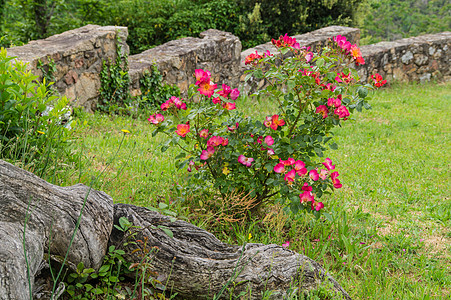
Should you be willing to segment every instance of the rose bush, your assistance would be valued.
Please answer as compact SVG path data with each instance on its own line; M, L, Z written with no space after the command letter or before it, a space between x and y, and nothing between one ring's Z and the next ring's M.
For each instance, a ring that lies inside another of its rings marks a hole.
M164 152L169 146L178 146L182 151L176 158L180 168L187 166L187 170L206 187L214 187L223 196L233 192L244 192L254 198L257 204L277 199L291 208L294 213L306 209L318 216L324 204L318 200L325 194L342 187L335 165L329 158L323 158L323 152L328 148L336 149L337 145L333 142L331 130L349 119L354 110L370 109L368 91L385 83L378 73L372 77L373 85L359 83L359 77L353 65L365 64L359 48L340 36L335 37L318 53L311 52L309 48L301 47L295 39L285 35L271 42L278 48L278 53L250 54L244 63L253 67L246 77L246 81L252 77L266 82L266 87L254 94L264 96L267 101L277 101L279 110L261 120L239 114L235 100L239 97L239 91L224 84L220 87L211 81L210 71L199 69L195 71L196 83L189 88L187 101L174 97L161 105L161 110L152 115L148 119L156 128L153 134L164 133L170 137L162 148Z

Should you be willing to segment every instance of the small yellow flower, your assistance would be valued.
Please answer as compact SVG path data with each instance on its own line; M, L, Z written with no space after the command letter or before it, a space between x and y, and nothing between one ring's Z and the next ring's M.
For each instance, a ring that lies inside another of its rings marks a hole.
M229 169L225 166L222 171L223 174L227 175L231 172L230 169Z
M129 130L123 129L121 131L127 134L131 133L130 132Z
M280 158L276 155L271 156L272 159L278 159Z
M248 237L249 241L252 237L252 234L250 232Z
M41 131L38 130L37 132L41 134L45 134L45 132Z
M199 148L199 144L195 144L194 148L197 149Z

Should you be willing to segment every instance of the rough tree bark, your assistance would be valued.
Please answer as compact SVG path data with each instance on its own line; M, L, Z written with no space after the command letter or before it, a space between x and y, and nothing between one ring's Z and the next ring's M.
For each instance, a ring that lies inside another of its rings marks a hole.
M50 184L34 175L10 164L0 160L0 299L26 299L30 299L30 291L33 287L35 275L38 271L46 253L57 256L64 257L66 253L86 196L86 201L79 228L75 236L68 255L68 261L75 265L82 261L86 267L97 268L101 266L111 232L113 220L113 200L103 192L92 190L81 184L69 187L60 187ZM27 265L25 259L24 244L26 250L29 267L29 276L27 272Z
M147 238L149 247L156 246L158 250L150 255L150 263L157 274L160 282L167 284L167 288L177 292L185 299L211 299L214 294L218 295L223 287L229 282L228 289L221 295L229 299L229 289L236 295L247 291L247 295L252 294L251 299L261 299L263 291L274 291L270 299L281 299L289 293L296 293L317 289L319 285L328 286L332 292L336 294L338 299L351 299L341 286L316 262L307 257L277 245L269 245L250 243L244 246L229 245L221 242L212 234L189 223L178 220L171 223L170 218L144 208L123 204L115 204L114 223L118 224L119 218L125 217L136 226L141 227L137 239ZM117 245L122 243L126 237L123 232L113 228L109 243ZM128 256L128 261L139 262L143 259L140 251ZM168 227L174 234L173 239L155 226L162 225ZM130 245L127 254L136 249L136 245Z

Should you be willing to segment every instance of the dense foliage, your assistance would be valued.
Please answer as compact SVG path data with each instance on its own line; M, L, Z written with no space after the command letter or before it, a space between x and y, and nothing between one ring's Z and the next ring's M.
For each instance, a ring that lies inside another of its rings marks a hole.
M23 165L33 165L34 170L41 171L49 162L61 156L69 142L71 132L68 120L70 113L68 105L69 101L66 97L59 97L52 95L49 83L36 83L37 77L26 69L26 65L18 61L13 64L13 58L7 56L5 48L0 48L0 158L13 161L21 161Z
M276 1L238 0L146 0L124 0L120 1L104 0L71 0L67 1L55 0L0 0L0 45L6 47L12 44L19 45L30 40L42 38L88 24L128 26L129 30L128 41L132 55L168 41L188 36L197 36L202 31L213 28L231 32L238 36L243 44L244 49L266 42L282 33L300 34L331 25L357 26L362 29L362 40L367 43L383 40L390 40L427 33L445 31L451 27L451 4L446 0L302 0Z
M361 11L358 22L358 26L362 31L362 38L361 43L366 44L374 43L385 40L391 41L412 36L416 36L428 33L433 33L447 31L451 29L451 2L448 0L367 0L365 4L361 7Z
M188 36L197 36L202 31L213 28L231 32L240 37L245 48L266 42L281 33L297 34L306 32L332 24L345 25L353 25L354 10L363 0L323 0L319 1L307 0L273 1L237 0L218 0L208 1L182 0L178 1L170 0L133 0L129 1L95 0L68 1L54 0L1 0L0 7L1 21L0 25L1 45L6 46L28 42L29 40L42 38L87 24L112 25L128 26L130 35L128 41L132 54L175 39Z

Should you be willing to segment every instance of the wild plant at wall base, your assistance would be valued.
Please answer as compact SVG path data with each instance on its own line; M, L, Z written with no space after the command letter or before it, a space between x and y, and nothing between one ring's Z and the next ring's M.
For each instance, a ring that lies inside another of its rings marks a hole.
M143 109L151 109L153 110L158 107L164 102L172 96L180 97L180 92L179 88L175 85L163 84L163 78L156 65L155 64L151 66L150 71L145 71L143 75L140 79L140 86L141 94L138 99L139 103L139 107Z
M162 147L163 152L169 147L179 147L181 152L175 159L180 168L186 167L192 179L203 185L207 189L214 188L224 199L229 193L243 192L254 198L257 205L267 202L278 201L296 213L302 210L311 211L318 217L325 204L319 201L322 195L342 187L335 164L328 158L323 157L323 152L328 148L337 149L331 130L347 121L355 110L369 109L369 91L385 83L379 75L372 77L373 84L359 83L359 77L354 66L365 63L359 48L341 36L333 37L326 46L317 53L311 52L309 48L301 47L294 38L285 35L271 42L278 48L278 53L250 54L244 62L254 68L245 77L265 81L268 85L254 94L278 104L278 110L260 121L239 113L239 105L235 102L241 92L224 84L220 86L212 82L210 71L199 69L195 71L196 83L189 88L187 101L174 96L161 105L160 110L149 116L148 121L156 127L153 134L162 133L168 135L168 140Z
M100 82L101 86L99 92L99 97L96 109L102 112L111 113L115 113L131 104L131 97L129 93L129 88L130 80L128 70L128 55L122 53L122 49L120 42L119 32L116 32L116 58L114 62L109 59L108 61L103 61L102 65L102 69L100 73Z
M50 160L56 158L58 152L64 152L69 143L71 135L71 123L68 119L70 115L69 100L65 97L57 97L50 88L51 84L45 81L41 83L37 82L38 77L27 70L27 65L19 61L13 61L14 57L8 57L6 50L2 48L0 52L0 157L12 161L21 161L23 165L28 164L33 164L35 169L43 167Z

